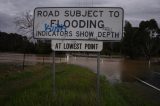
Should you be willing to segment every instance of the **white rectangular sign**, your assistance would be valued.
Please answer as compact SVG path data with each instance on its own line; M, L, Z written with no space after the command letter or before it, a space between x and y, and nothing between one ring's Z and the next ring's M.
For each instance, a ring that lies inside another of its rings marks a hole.
M88 40L96 40L107 41L105 40L112 41L117 41L121 40L123 32L123 24L124 12L122 8L118 7L108 7L110 8L104 7L36 7L34 11L34 38L45 39L70 39L75 40L79 39Z
M57 51L86 51L95 52L99 52L101 51L103 47L103 43L100 41L89 41L73 40L52 40L51 45L52 50Z

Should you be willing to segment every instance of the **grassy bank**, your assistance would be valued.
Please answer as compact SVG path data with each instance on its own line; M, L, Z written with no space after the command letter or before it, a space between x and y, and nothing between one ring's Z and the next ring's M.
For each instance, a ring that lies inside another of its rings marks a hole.
M0 64L0 106L95 106L96 104L96 77L95 73L91 72L89 69L74 65L62 64L57 64L56 67L56 96L52 96L52 80L51 65L47 64L43 65L42 64L38 64L33 66L27 66L24 71L22 71L20 66L8 64ZM132 92L136 89L134 89L130 86L123 84L113 86L108 83L104 77L101 77L100 83L101 83L100 90L101 88L100 98L101 96L100 106L143 106L147 105L151 106L152 103L148 102L150 101L145 102L145 100L141 99L135 99L138 98L136 94Z
M95 106L96 104L96 75L88 69L86 68L80 67L75 65L59 64L56 65L56 95L57 96L53 97L52 92L52 80L51 65L45 65L39 64L34 66L30 66L26 67L24 71L20 71L21 67L14 65L1 64L0 67L1 72L0 81L0 89L1 93L0 98L0 104L4 106ZM117 95L113 91L111 86L109 86L104 77L101 77L101 89L103 89L101 93L101 99L100 106L104 106L108 104L109 106L116 105L124 106L126 104L125 103L121 97Z

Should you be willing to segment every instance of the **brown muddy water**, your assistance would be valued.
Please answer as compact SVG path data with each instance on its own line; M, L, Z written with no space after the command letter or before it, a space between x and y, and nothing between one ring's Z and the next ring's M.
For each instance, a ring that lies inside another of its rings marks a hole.
M151 64L150 68L147 61L125 60L127 59L117 58L101 58L100 61L100 74L106 76L107 79L112 83L116 83L128 81L135 81L134 77L137 77L145 81L152 83L152 84L157 86L160 87L160 65L156 64ZM82 66L87 67L92 70L96 73L97 69L97 62L96 58L80 57L71 57L68 63L75 64Z
M106 76L107 79L112 83L116 83L128 81L134 81L136 80L132 77L137 77L154 85L160 88L160 64L151 64L150 68L148 65L148 62L144 61L128 60L121 58L101 58L100 61L100 74ZM62 62L66 62L70 64L76 64L82 66L87 67L96 73L97 71L97 60L96 58L86 57L77 57L71 56L68 58L64 58L56 57L56 61L57 63ZM18 64L22 64L23 58L23 54L5 53L0 53L0 63L4 63L4 62L8 63L9 62ZM25 58L25 64L35 64L41 62L47 63L51 63L52 61L52 57L50 56L52 55L43 57L39 55L39 56L32 54L27 54Z

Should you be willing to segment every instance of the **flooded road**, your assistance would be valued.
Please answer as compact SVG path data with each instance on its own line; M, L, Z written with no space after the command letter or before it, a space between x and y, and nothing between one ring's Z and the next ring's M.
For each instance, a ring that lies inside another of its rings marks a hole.
M109 82L114 83L124 82L127 81L132 81L136 80L132 77L135 76L160 88L160 64L151 64L151 66L149 69L148 64L146 61L144 61L126 60L122 58L101 58L100 61L100 74L106 76ZM78 57L70 56L70 58L64 58L66 57L60 58L61 57L56 57L56 61L57 63L62 62L66 62L69 64L75 64L86 67L92 70L96 73L97 71L97 59L92 57ZM39 56L32 54L27 54L25 58L25 64L35 64L41 62L48 63L52 63L52 56L50 55L43 57L39 55ZM0 62L2 63L6 62L7 64L8 62L22 64L23 58L23 54L18 54L4 53L0 53Z
M147 61L143 61L127 60L120 58L101 58L100 63L100 74L106 76L106 77L110 83L129 82L135 81L135 77L137 77L144 81L153 85L159 88L160 88L160 65L156 64L151 64L150 68ZM96 73L97 65L97 60L96 58L80 57L71 57L69 63L74 64L76 64L82 66L87 67L92 70Z
M117 82L121 82L121 70L122 72L121 68L122 70L121 66L123 59L102 59L101 57L100 62L100 74L106 76L107 79L112 83ZM72 57L69 62L69 63L74 64L76 64L82 66L87 67L92 70L96 73L97 71L97 60L96 58L80 57Z

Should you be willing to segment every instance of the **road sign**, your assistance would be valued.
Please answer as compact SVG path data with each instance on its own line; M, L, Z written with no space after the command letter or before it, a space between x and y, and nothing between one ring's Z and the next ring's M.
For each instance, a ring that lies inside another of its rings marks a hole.
M117 41L121 40L123 32L123 22L124 12L122 8L118 7L68 7L39 7L34 9L34 38L45 39L59 39L63 40L67 39L78 40L76 39L83 40L91 40L112 41Z
M73 40L52 40L51 47L53 51L86 51L95 52L99 52L101 51L103 47L103 43L100 41L89 41Z

